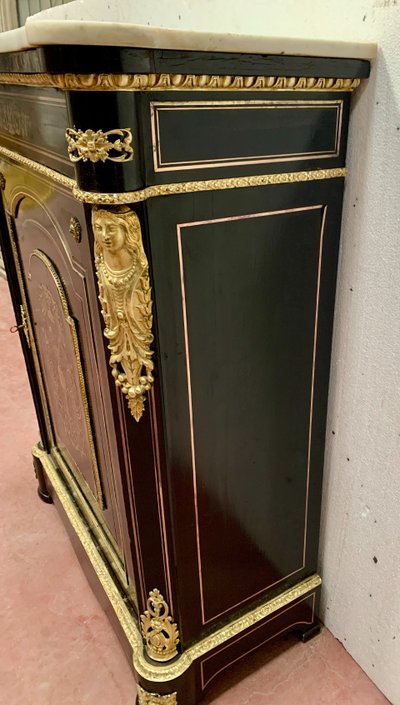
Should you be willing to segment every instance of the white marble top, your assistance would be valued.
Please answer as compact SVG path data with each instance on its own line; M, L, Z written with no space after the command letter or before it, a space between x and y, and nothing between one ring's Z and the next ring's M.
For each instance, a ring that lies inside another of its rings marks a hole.
M307 36L306 25L288 21L288 17L282 17L280 25L286 32L279 32L279 17L275 16L272 21L257 22L257 17L246 12L249 2L233 3L231 13L226 12L227 0L176 0L172 3L161 0L145 0L141 2L117 0L76 0L69 3L46 10L28 18L24 27L0 34L0 53L16 51L48 44L67 44L125 46L166 49L296 55L370 59L376 55L376 44ZM265 23L265 34L261 31Z

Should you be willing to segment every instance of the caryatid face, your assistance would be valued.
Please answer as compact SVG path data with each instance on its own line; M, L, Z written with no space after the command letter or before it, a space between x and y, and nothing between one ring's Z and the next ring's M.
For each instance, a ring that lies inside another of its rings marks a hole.
M112 254L116 254L125 247L126 241L126 231L123 223L111 213L106 213L106 211L101 211L93 214L93 227L96 239L101 248L104 248Z

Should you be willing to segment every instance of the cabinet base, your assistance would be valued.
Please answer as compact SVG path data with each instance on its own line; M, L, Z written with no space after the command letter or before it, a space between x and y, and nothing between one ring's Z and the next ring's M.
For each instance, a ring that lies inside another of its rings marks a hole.
M315 616L321 579L316 573L304 579L194 643L176 658L169 662L159 663L146 658L141 634L138 627L137 618L128 607L127 597L119 586L83 515L79 510L61 470L39 444L33 448L34 461L40 489L48 497L47 483L56 504L64 518L76 551L91 585L110 619L130 657L130 662L138 680L138 705L193 705L200 700L205 689L220 673L263 644L290 631L300 631L305 640L316 634L319 629Z
M43 467L38 457L33 456L33 464L36 477L38 482L38 486L37 491L39 498L44 502L48 504L52 504L53 500L47 488L45 472L44 473Z
M302 630L297 630L296 633L298 637L304 644L316 636L320 634L321 630L321 623L318 621L310 627Z

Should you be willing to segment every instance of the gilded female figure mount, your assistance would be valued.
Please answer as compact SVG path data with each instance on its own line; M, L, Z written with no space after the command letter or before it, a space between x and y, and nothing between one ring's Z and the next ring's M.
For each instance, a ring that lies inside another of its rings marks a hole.
M129 407L135 420L139 422L144 410L145 393L150 389L153 382L152 372L154 368L151 347L153 341L152 326L152 304L148 262L143 246L140 222L136 213L127 206L92 208L92 225L95 238L95 263L99 287L99 298L105 323L104 335L109 340L110 363L116 384L127 398Z

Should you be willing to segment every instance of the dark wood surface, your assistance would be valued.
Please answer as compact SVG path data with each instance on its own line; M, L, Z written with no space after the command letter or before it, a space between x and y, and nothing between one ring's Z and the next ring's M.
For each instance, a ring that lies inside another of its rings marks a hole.
M44 72L57 73L181 73L235 75L259 75L321 77L354 77L365 78L369 76L370 64L368 60L282 55L266 55L238 53L165 50L157 49L142 49L131 47L114 47L59 45L50 45L42 48L0 55L0 72L40 73Z
M169 474L174 504L173 517L184 639L190 641L201 631L266 593L273 583L292 584L316 569L319 510L335 280L343 183L339 180L173 197L148 203L153 275L165 416ZM313 374L314 340L322 221L326 208L326 221L323 233L316 366ZM307 475L311 411L313 416L309 489ZM306 552L303 568L306 497L308 490ZM181 225L182 266L180 270L177 224ZM205 614L200 610L202 583ZM188 364L190 368L191 405L188 388ZM186 289L181 289L181 275Z

